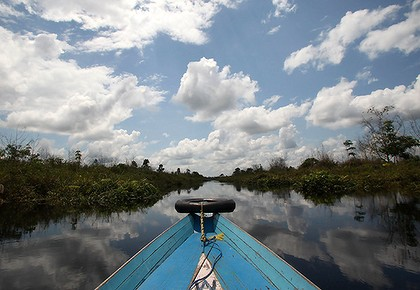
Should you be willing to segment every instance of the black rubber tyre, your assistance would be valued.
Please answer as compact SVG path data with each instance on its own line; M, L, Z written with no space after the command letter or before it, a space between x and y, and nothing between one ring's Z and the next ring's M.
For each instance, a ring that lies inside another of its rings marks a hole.
M231 199L217 198L191 198L187 199L178 200L175 204L175 208L177 212L182 213L201 213L201 204L203 204L203 211L206 213L214 213L229 212L233 212L236 206L235 201Z

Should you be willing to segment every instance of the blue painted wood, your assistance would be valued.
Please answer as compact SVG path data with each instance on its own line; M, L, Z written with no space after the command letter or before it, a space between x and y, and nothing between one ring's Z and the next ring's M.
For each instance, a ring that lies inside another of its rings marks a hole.
M301 274L285 261L254 238L242 230L230 221L222 216L216 216L216 232L223 232L225 235L225 242L232 248L231 252L236 252L242 256L245 260L255 268L268 280L279 289L319 289L314 284Z
M223 289L275 289L274 285L262 275L260 271L247 261L237 252L232 248L226 240L216 242L217 246L211 251L209 260L213 263L221 250L222 254L222 258L217 263L215 269L216 275Z
M193 233L192 222L192 216L187 216L164 232L145 247L134 256L121 267L102 284L97 288L104 289L135 289L150 276L152 272L156 269Z
M227 219L217 214L212 217L205 218L204 222L207 237L224 232L225 240L207 243L205 248L200 240L200 217L194 214L190 214L167 230L141 250L97 288L105 289L187 289L195 271L201 253L209 254L209 259L213 264L221 251L222 257L215 266L215 273L223 287L227 289L319 289L307 279L273 252Z
M200 233L195 233L190 236L163 264L153 272L141 286L141 289L188 289L188 287L198 263L203 248L200 239Z

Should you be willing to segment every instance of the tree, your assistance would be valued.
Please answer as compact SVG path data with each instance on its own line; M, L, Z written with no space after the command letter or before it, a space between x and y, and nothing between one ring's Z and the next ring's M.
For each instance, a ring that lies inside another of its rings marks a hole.
M9 160L18 161L34 161L39 160L39 154L33 153L32 147L29 144L25 145L12 144L8 144L5 148L0 151L0 158L4 158Z
M396 162L400 158L406 158L410 157L409 150L420 145L419 139L404 134L404 123L401 118L396 114L392 119L389 112L395 107L391 106L386 106L381 110L376 109L373 107L366 112L371 116L363 119L362 124L367 131L366 135L359 142L360 149L369 155L373 155L387 162Z
M353 143L354 142L348 139L344 142L343 143L343 144L346 148L347 153L349 157L353 157L354 158L356 154L355 152L356 148Z
M6 137L8 136L0 136L0 144L3 145L0 149L0 159L6 159L16 161L38 161L40 155L37 153L35 153L35 149L33 149L37 147L37 140L32 140L34 139L29 140L25 132L16 131L16 133L12 136Z
M95 160L93 161L94 165L104 165L102 166L109 165L116 165L118 160L119 159L115 158L112 157L99 154L94 156L91 158Z
M149 170L150 168L150 161L148 159L144 159L143 163L141 167L143 169Z
M138 166L137 162L134 160L132 160L131 165L131 167L137 168Z
M159 164L159 166L157 170L157 172L163 172L165 170L163 164Z
M277 157L272 159L269 164L269 170L272 171L277 171L287 169L286 159L282 157Z
M263 168L261 164L253 164L252 167L253 171L256 172L262 172L263 170Z
M37 147L37 140L29 139L25 132L17 131L13 134L8 137L1 135L0 138L0 142L3 147L4 148L0 148L0 158L2 159L4 158L9 160L18 161L30 161L39 160L39 154L35 153L33 149Z
M80 167L82 156L81 152L80 150L76 150L75 153L75 159L76 165L77 163Z
M299 167L299 169L306 168L311 168L317 165L318 163L319 165L319 160L313 157L311 157L306 159L305 159Z

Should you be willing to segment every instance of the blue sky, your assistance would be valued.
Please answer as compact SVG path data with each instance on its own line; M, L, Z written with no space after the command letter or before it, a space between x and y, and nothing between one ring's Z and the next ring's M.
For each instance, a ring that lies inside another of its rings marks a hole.
M282 157L293 167L323 151L340 160L346 157L342 143L347 139L355 140L363 134L360 124L362 113L373 106L379 108L393 104L396 113L407 119L420 118L420 1L333 1L251 0L165 1L127 0L123 1L7 0L0 3L0 38L3 46L0 61L0 135L9 138L18 130L37 140L36 147L43 152L67 158L74 150L81 150L87 164L96 158L113 163L149 160L154 167L163 164L167 171L190 169L208 175L231 174L237 166L244 169L256 164L266 167L273 158Z

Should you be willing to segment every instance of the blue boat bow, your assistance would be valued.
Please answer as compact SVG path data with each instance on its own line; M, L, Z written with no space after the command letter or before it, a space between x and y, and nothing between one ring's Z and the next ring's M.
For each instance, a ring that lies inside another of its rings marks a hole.
M220 200L190 199L177 202L176 209L182 212L190 212L188 215L161 234L137 253L100 285L96 289L319 289L318 287L268 248L217 212L232 211L235 207L231 200Z

